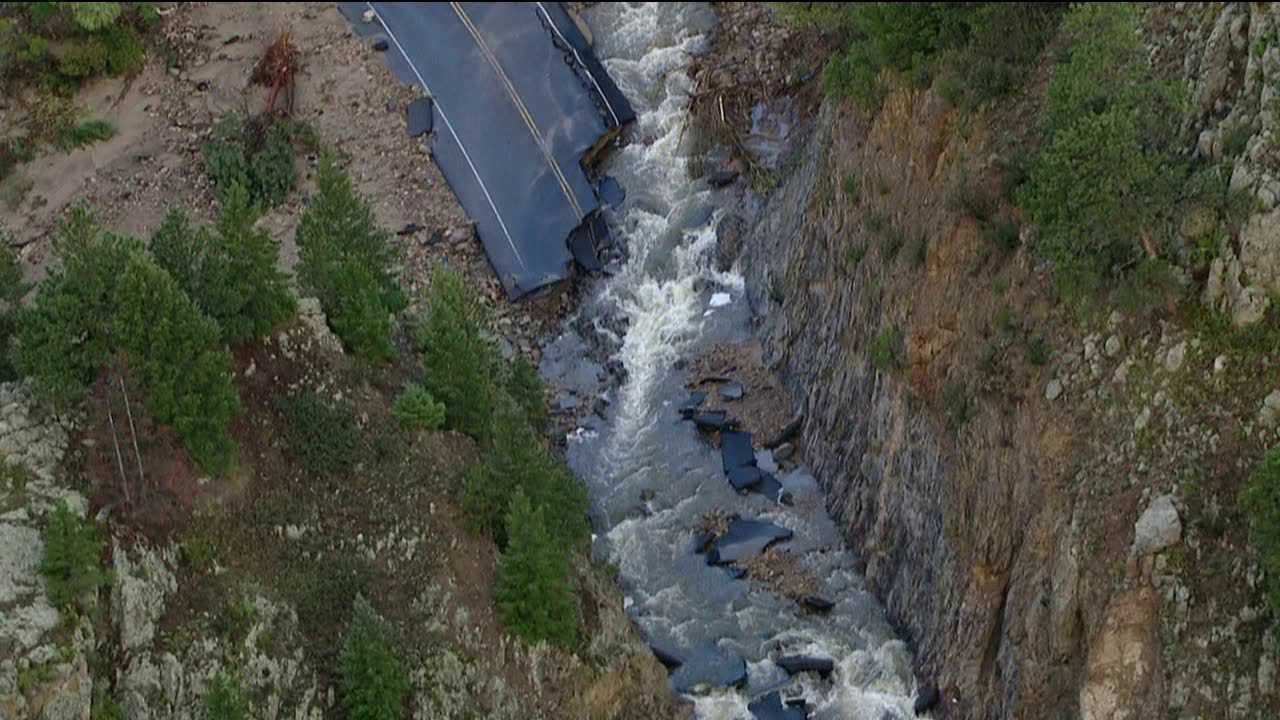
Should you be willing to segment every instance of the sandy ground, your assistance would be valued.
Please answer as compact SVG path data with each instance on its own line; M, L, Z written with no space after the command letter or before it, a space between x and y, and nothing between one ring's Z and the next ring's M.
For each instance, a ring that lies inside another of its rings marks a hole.
M104 225L117 232L145 235L158 225L169 208L185 207L198 218L212 219L216 209L211 186L204 174L200 151L218 117L230 110L257 112L265 106L267 90L249 83L249 75L268 44L286 31L302 54L293 116L313 126L322 142L348 157L348 169L360 191L371 201L380 222L394 232L413 222L425 229L396 239L404 261L403 283L413 295L434 263L441 260L462 271L483 294L497 301L502 295L468 220L421 142L407 137L404 108L418 92L394 78L384 66L382 55L355 36L333 5L317 3L181 3L164 20L155 40L176 52L178 67L169 68L157 48L150 51L145 69L133 79L102 79L84 88L79 99L88 116L114 121L119 133L111 140L69 153L48 152L20 169L34 185L17 209L0 207L0 222L13 236L30 279L39 280L50 259L50 238L59 218L73 202L89 202ZM289 269L297 262L293 234L312 186L315 156L299 158L300 186L287 202L259 221L282 243L282 264ZM513 331L507 334L528 349L523 337L547 328L563 312L564 292L513 309L499 303L499 321Z

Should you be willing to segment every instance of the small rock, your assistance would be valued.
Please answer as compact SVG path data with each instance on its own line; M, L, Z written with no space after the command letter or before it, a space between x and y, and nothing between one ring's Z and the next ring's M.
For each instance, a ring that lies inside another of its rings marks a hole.
M1135 420L1134 425L1134 429L1139 432L1145 429L1149 424L1152 412L1150 407L1144 407Z
M1151 502L1135 524L1135 535L1130 554L1135 557L1158 553L1179 542L1181 538L1182 528L1177 510L1170 495L1163 495L1156 498Z
M1213 369L1216 374L1225 371L1228 361L1226 355L1219 355L1214 361Z
M1187 348L1187 341L1182 341L1169 350L1165 360L1165 367L1170 372L1176 372L1181 369L1185 361Z
M918 716L922 715L937 706L941 700L940 694L936 685L932 683L926 683L920 690L913 705L913 711Z
M775 459L782 461L790 459L794 453L795 449L794 445L789 442L785 442L773 449L773 455Z
M399 236L407 236L415 234L425 228L421 225L415 222L411 222L404 225L401 229L395 233Z
M389 48L389 44L386 38L379 37L372 42L372 49L379 52L385 52Z
M1108 326L1113 329L1122 323L1125 317L1117 310L1113 310L1108 319Z
M714 188L721 188L733 183L738 178L738 172L731 170L717 170L708 175L706 178L709 185Z
M1058 379L1052 379L1047 385L1045 391L1045 399L1051 402L1055 400L1063 394L1063 387L1062 382Z
M1105 343L1104 351L1108 357L1114 357L1119 354L1123 347L1123 343L1121 339L1118 335L1112 335Z
M371 9L365 10L362 14L362 21L366 23L372 23L376 18L375 12Z
M729 293L714 293L711 298L709 303L709 307L716 308L725 306L731 303L731 297Z
M737 382L732 382L726 384L719 389L719 393L722 399L730 401L742 399L745 393L743 385Z
M815 595L806 596L800 601L802 606L813 611L823 613L828 612L834 608L834 603L823 597Z
M1262 408L1259 415L1259 420L1264 424L1270 426L1275 424L1280 417L1280 390L1275 390L1264 399Z

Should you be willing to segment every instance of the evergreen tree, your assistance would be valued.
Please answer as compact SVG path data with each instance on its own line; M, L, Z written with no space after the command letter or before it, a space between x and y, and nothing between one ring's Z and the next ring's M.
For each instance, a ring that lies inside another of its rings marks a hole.
M356 193L349 178L329 155L322 158L317 176L318 192L303 216L297 232L299 254L298 276L303 286L319 298L333 330L346 346L358 355L375 359L390 359L396 354L392 341L392 316L408 304L392 272L393 256L389 233L377 226L371 208Z
M506 522L511 540L499 560L496 599L503 621L509 630L531 642L545 641L568 647L576 643L578 628L578 611L570 580L570 568L567 554L547 528L542 508L533 506L524 492L518 490L512 499Z
M15 319L20 301L29 288L23 280L23 276L15 254L11 248L6 234L0 231L0 382L17 379L17 373L11 363L9 356L10 343L15 330Z
M169 274L141 253L130 256L121 283L118 311L113 322L117 345L127 355L131 376L139 382L146 395L148 407L156 421L174 426L197 464L207 472L224 473L233 466L236 448L226 426L239 409L239 400L231 380L229 352L217 348L220 333L217 323L202 314Z
M427 390L416 384L409 384L394 402L392 412L402 426L408 429L421 429L438 430L443 427L446 415L446 407L441 403L437 402Z
M240 684L235 678L221 671L211 681L208 693L205 698L205 720L249 720L250 716L247 700Z
M468 295L458 274L441 267L433 273L427 312L419 334L419 343L427 375L425 384L430 393L446 405L448 426L484 442L488 439L498 391L495 381L500 368L497 353L485 335L481 306Z
M102 567L101 560L104 546L96 528L89 520L79 517L62 501L53 509L43 536L45 547L40 569L47 581L47 593L51 603L59 609L69 607L86 594L96 591L109 583L109 576Z
M268 334L275 325L293 314L296 305L287 285L287 276L277 269L279 245L266 231L255 227L257 215L243 186L237 185L226 190L216 232L193 226L181 210L171 211L151 240L150 247L154 256L206 315L219 323L224 341L235 344Z
M16 343L13 349L13 363L19 374L33 377L33 388L42 399L61 409L67 409L82 399L97 373L106 363L114 350L113 330L120 283L130 256L141 250L141 244L134 239L101 232L86 209L76 208L62 225L55 240L55 251L61 260L41 284L34 303L18 310L14 318Z
M509 366L506 386L507 392L512 396L524 411L532 428L541 433L545 428L547 418L544 385L537 371L525 356L518 354Z
M396 720L402 717L404 698L409 688L409 680L391 645L385 625L365 599L357 595L354 605L352 622L340 656L342 704L348 720Z

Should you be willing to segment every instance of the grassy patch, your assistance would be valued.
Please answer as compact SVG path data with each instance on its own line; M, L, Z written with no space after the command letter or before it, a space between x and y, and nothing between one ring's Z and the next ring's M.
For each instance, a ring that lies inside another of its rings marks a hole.
M851 203L856 204L859 202L861 193L860 185L857 177L851 174L845 176L842 182L842 188L844 193Z
M900 356L903 337L901 330L895 327L886 327L879 332L872 344L870 352L870 356L873 366L881 372L890 372L899 368L901 364Z
M113 138L117 131L116 126L109 121L97 119L82 122L77 125L61 128L54 137L54 144L59 150L68 151Z
M954 430L959 430L971 420L976 410L973 400L967 388L960 382L954 381L947 384L943 391L943 410L949 426Z
M1020 244L1021 230L1016 220L1010 217L1003 217L994 220L984 225L983 232L988 241L1005 252L1010 253L1015 252Z

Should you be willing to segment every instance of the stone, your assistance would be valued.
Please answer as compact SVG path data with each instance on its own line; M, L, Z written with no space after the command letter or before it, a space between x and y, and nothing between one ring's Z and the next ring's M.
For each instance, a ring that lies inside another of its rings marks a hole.
M938 705L941 701L941 696L936 684L930 682L922 686L919 691L913 704L913 712L918 716L928 712Z
M1107 340L1104 347L1105 354L1109 357L1114 357L1120 353L1123 348L1123 342L1119 335L1112 335Z
M385 52L389 47L389 43L387 39L383 37L378 37L372 43L371 48L378 52Z
M772 450L775 459L782 461L788 460L794 455L795 449L794 445L789 442L784 442Z
M692 415L691 419L700 429L707 430L723 430L729 427L730 424L727 415L724 411L709 411Z
M1253 215L1241 230L1239 237L1239 256L1244 276L1248 278L1248 285L1258 287L1271 295L1280 295L1280 244L1277 240L1280 235L1280 209Z
M1187 349L1187 344L1185 340L1177 344L1170 349L1167 354L1164 362L1166 369L1170 372L1176 372L1181 369L1185 361Z
M1051 402L1059 398L1063 392L1063 385L1061 381L1055 378L1046 385L1045 394L1045 399Z
M712 690L731 687L741 687L747 683L747 667L744 659L736 653L713 646L705 646L694 651L671 676L671 682L674 689L681 693L705 693Z
M1130 552L1131 557L1139 557L1156 554L1172 546L1181 540L1182 527L1177 510L1170 495L1161 495L1150 502L1135 524L1135 536Z
M1150 407L1144 407L1139 413L1134 422L1134 428L1136 432L1140 432L1148 427L1152 415L1152 411Z
M713 172L707 175L706 179L709 185L714 188L723 188L733 183L738 178L739 174L736 170L722 169Z
M140 649L149 645L154 637L157 623L164 612L167 595L177 591L177 583L166 556L173 555L172 550L163 553L140 545L129 550L116 543L113 551L114 575L112 587L113 619L118 627L122 649L126 651Z
M719 390L719 394L722 399L729 401L741 400L745 394L745 390L742 384L737 382L731 382L722 386Z
M1274 426L1280 418L1280 388L1269 393L1264 400L1259 415L1259 422L1268 426Z
M755 720L806 720L808 713L806 709L806 703L803 698L798 699L798 704L792 704L796 701L783 702L780 691L774 691L748 703L748 711Z
M676 652L668 649L657 643L650 643L650 648L654 655L659 661L669 671L675 670L684 664Z
M1213 369L1215 373L1220 373L1226 370L1228 362L1227 355L1220 355L1214 359Z
M830 658L825 658L803 655L781 657L775 662L790 675L794 675L806 672L815 672L825 679L834 671L834 661Z
M709 302L709 307L716 308L727 306L731 301L731 297L729 293L714 293Z
M362 14L362 21L366 23L371 23L375 21L376 17L376 13L371 9L365 10Z
M558 409L562 412L569 412L578 408L580 403L576 396L570 394L561 397L558 399L557 404Z

